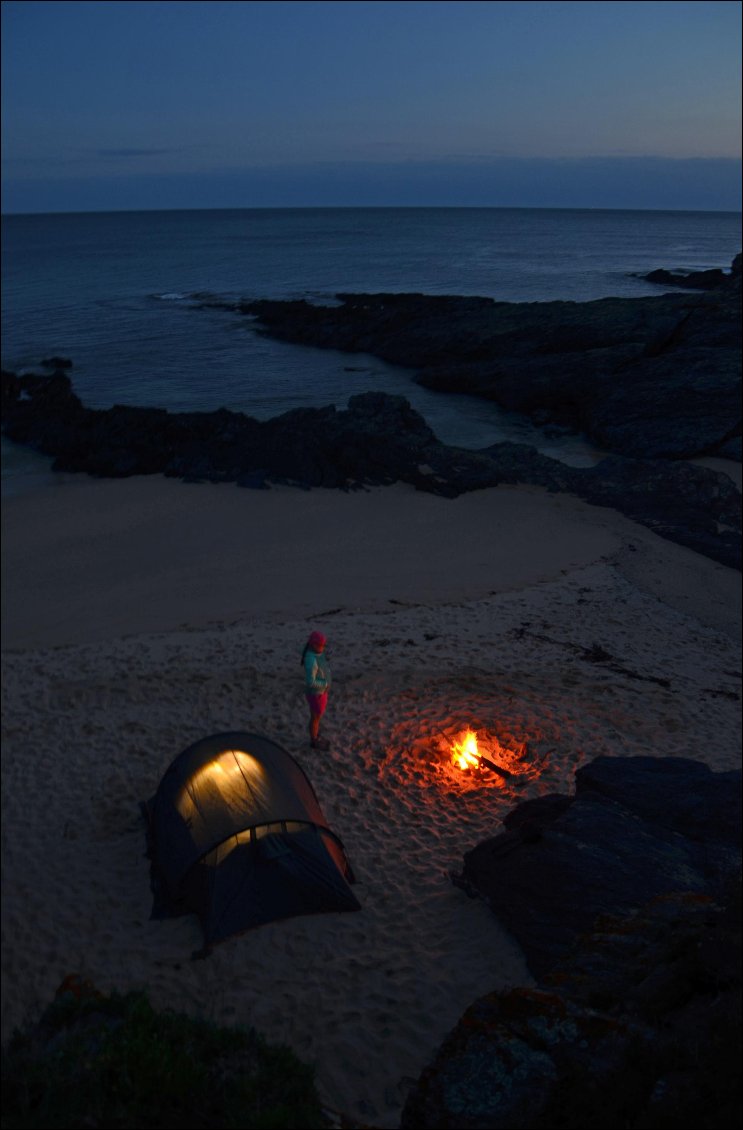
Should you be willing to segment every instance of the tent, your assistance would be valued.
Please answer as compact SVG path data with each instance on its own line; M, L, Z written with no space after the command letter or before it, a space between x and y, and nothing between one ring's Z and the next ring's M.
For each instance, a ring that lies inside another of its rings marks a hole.
M168 768L153 799L141 805L147 824L147 840L154 900L151 918L165 918L194 912L200 918L206 947L233 934L278 919L304 914L358 910L362 908L348 885L355 880L340 839L328 828L312 785L296 760L282 747L265 737L245 732L230 732L204 738L182 752Z

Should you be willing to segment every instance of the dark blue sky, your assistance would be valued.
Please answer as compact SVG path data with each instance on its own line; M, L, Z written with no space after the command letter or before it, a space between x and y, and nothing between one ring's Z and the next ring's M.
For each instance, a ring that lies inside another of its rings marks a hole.
M740 3L736 2L589 2L417 2L370 0L238 2L6 0L2 3L3 95L3 212L276 206L415 205L738 209L740 205Z

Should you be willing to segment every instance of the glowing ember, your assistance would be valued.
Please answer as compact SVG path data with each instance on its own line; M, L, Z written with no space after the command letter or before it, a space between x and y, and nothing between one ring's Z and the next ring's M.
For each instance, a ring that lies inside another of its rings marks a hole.
M452 747L452 759L453 763L463 770L479 766L479 756L476 733L468 729L460 742L455 741Z

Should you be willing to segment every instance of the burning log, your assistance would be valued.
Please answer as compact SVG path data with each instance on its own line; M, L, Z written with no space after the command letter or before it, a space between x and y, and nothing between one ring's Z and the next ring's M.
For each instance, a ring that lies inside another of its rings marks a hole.
M479 755L479 761L480 767L486 768L492 772L497 774L506 779L511 779L515 776L512 772L500 766L482 755Z

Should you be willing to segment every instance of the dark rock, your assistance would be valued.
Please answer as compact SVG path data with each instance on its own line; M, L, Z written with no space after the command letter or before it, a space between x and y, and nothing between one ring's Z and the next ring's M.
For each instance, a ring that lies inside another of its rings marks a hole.
M527 839L531 833L538 839L541 835L542 829L568 809L573 802L573 798L565 794L559 794L555 793L523 802L504 817L504 826L510 831L519 830L519 839Z
M41 360L41 366L47 369L66 371L70 369L74 366L70 359L54 356L53 357Z
M603 917L536 989L519 988L480 997L464 1014L408 1095L400 1126L407 1130L435 1128L490 1128L494 1130L605 1130L666 1130L671 1127L731 1130L741 1124L739 1066L741 1046L740 1014L741 950L739 875L722 890L719 900L675 893L649 903L634 914Z
M741 777L739 773L713 773L705 764L689 759L661 759L649 757L623 759L600 757L576 771L576 801L593 794L617 804L646 820L703 844L720 843L739 848L741 835L741 797L736 785Z
M743 440L741 435L736 435L718 446L715 451L715 456L722 458L726 458L738 462L743 461Z
M740 773L716 774L694 760L639 758L599 758L576 773L576 797L553 795L519 805L505 820L508 831L468 852L458 884L481 894L519 942L537 976L538 986L488 994L469 1007L409 1094L400 1124L404 1128L489 1128L493 1130L665 1130L672 1127L730 1130L740 1124L741 986Z
M727 876L738 864L740 849L740 773L713 774L705 765L686 759L599 758L576 774L576 794L562 810L557 797L517 809L508 817L507 831L483 842L466 854L461 878L470 891L477 891L524 950L529 967L537 977L546 974L601 914L629 913L655 897L677 890L714 897Z
M521 987L506 993L494 993L478 999L467 1011L442 1046L432 1066L424 1072L405 1104L401 1124L402 1128L448 1128L501 1130L557 1125L577 1127L585 1123L550 1123L542 1121L543 1111L551 1106L566 1077L579 1076L596 1104L617 1088L616 1082L634 1037L633 1028L575 1005L556 994Z
M418 383L439 391L463 392L493 400L508 410L529 414L543 422L584 432L597 444L617 453L644 458L687 458L715 454L735 457L741 432L740 393L740 265L737 256L729 275L719 270L720 284L711 293L665 294L657 297L601 300L592 302L506 303L480 298L410 294L338 295L339 305L323 307L304 302L262 301L238 304L237 309L258 319L264 333L279 339L333 349L374 354L387 361L414 369Z
M267 480L267 471L263 467L243 474L238 476L237 481L237 486L253 489L269 489L269 484Z
M677 287L702 290L715 289L725 284L729 276L719 269L680 272L661 269L657 269L643 276L649 282Z

